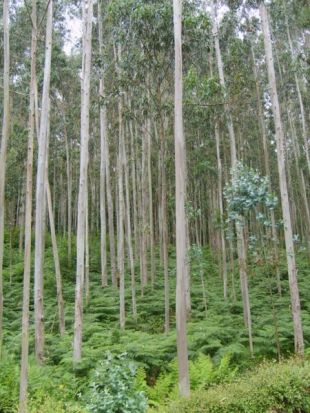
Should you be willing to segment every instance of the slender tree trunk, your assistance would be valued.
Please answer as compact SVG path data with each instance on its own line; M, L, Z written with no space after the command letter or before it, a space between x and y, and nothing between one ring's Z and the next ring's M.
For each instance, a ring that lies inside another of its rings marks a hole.
M223 218L224 214L223 207L223 198L222 191L223 193L222 184L222 165L220 153L220 138L218 121L216 120L215 128L216 148L217 157L218 175L218 201L220 216L220 223L221 227L220 231L221 243L221 275L223 283L223 287L224 299L227 300L227 265L226 250L225 239L224 226L223 228L224 223Z
M42 364L44 357L44 331L43 282L44 243L46 206L45 197L45 177L48 140L49 106L49 94L50 84L51 64L52 42L53 1L51 0L48 5L47 14L45 49L44 84L43 85L42 106L40 123L38 155L36 187L36 203L35 226L35 254L34 277L34 307L35 329L35 353L38 362Z
M106 211L105 194L106 190L105 186L106 178L106 153L107 129L107 119L106 106L101 104L100 109L100 143L101 147L100 168L100 221L101 225L100 228L101 250L101 281L102 287L106 287L108 285L107 270L106 235ZM101 57L103 54L103 42L102 13L101 11L102 3L98 1L98 26L99 30L98 34L99 38L99 51ZM99 95L103 100L104 96L104 71L102 67L100 72L99 87Z
M5 194L5 184L6 162L6 158L7 148L10 130L10 108L9 85L10 48L9 47L9 0L3 0L3 26L4 40L3 47L4 45L3 80L3 112L2 135L0 153L0 360L2 357L3 331L3 266L4 244L4 226L5 222L4 211L5 202L4 198Z
M267 10L263 0L260 3L260 13L264 38L264 42L267 66L273 113L274 117L276 133L277 155L279 178L283 219L286 250L288 269L291 300L291 305L293 320L295 348L296 353L300 354L304 354L304 346L299 294L297 278L297 270L296 266L290 210L288 195L286 174L285 155L284 137L277 89L273 58L272 45Z
M116 264L115 239L114 226L114 211L112 193L111 185L110 168L110 163L109 144L107 134L105 136L106 141L105 142L105 163L106 169L105 173L106 179L106 190L107 202L108 218L109 240L110 257L111 267L111 271L112 285L117 287Z
M124 249L124 204L123 181L123 167L122 144L123 137L122 124L122 110L121 105L119 109L120 113L119 118L120 121L119 144L118 175L118 183L119 211L118 246L118 262L119 284L120 308L120 328L123 329L125 328L125 286Z
M84 0L83 7L83 55L82 74L81 97L81 137L80 160L80 171L77 220L77 262L76 277L75 300L75 315L74 330L73 353L73 361L78 363L81 359L82 353L82 332L83 310L83 295L85 268L85 234L86 210L87 184L89 128L89 113L90 91L91 50L92 30L93 4L92 0Z
M160 165L161 185L161 189L160 212L161 214L159 218L161 223L161 241L162 259L164 274L164 290L165 312L165 333L169 332L170 326L170 293L168 261L168 233L167 210L167 189L166 168L165 164L166 154L166 144L164 122L162 118L160 120Z
M134 240L135 252L134 257L136 261L139 256L139 240L138 219L138 215L137 211L138 207L137 202L137 195L136 172L136 155L134 137L133 129L132 125L132 121L129 121L130 142L131 162L131 171L132 193L132 198L133 206L132 204L133 214Z
M20 208L18 208L19 216L18 222L19 224L19 252L21 255L24 245L24 239L25 233L24 235L25 223L25 187L24 182L21 186L21 192L20 190L19 200Z
M142 143L142 149L141 172L141 231L141 261L143 289L148 283L147 253L147 234L148 230L147 217L147 195L148 191L147 186L148 181L147 180L147 141L145 136L143 136ZM144 128L147 130L147 126Z
M185 145L183 131L183 91L182 68L182 0L173 0L174 20L175 59L175 121L174 125L175 141L175 162L176 184L176 244L177 266L176 308L177 342L177 346L179 373L179 390L181 396L189 396L190 391L189 378L188 353L187 346L186 321L185 273L186 262L187 256L186 252L185 203L185 166L186 162L185 155Z
M124 251L124 187L123 183L124 163L123 153L124 137L123 110L123 104L121 92L118 103L118 118L119 134L118 157L118 211L119 215L118 236L118 263L119 285L120 309L119 308L120 322L120 328L124 330L126 321L125 314L125 267L124 262L125 258ZM117 54L118 61L117 68L118 79L122 78L121 77L120 69L119 65L121 60L121 48L119 44ZM116 50L115 55L116 57Z
M147 141L147 164L148 188L149 210L149 217L150 239L150 250L151 272L151 277L152 287L154 286L155 278L155 262L154 239L154 229L153 206L153 197L152 184L151 161L151 153L152 149L151 142L151 119L148 119L148 123L147 134L148 134Z
M89 268L89 198L90 197L86 196L85 205L85 297L86 305L88 306L90 298L90 289ZM86 179L86 189L85 191L88 196L89 191L88 190L89 185L88 184L88 179ZM86 163L89 164L89 162Z
M123 143L123 158L124 166L125 188L125 195L126 227L128 254L130 266L131 278L132 305L132 311L134 319L137 319L137 312L136 295L135 276L134 259L132 243L131 215L130 214L131 209L130 207L129 184L128 164L127 161L126 150L124 140Z
M56 235L54 218L53 214L51 194L50 187L47 175L46 178L46 191L48 210L50 226L52 242L52 246L54 258L55 271L56 283L57 299L59 320L59 330L61 337L65 332L65 322L64 303L62 291L62 280L60 268L60 264L58 251Z
M32 25L31 54L31 73L30 90L29 113L28 147L27 160L26 194L25 219L25 234L24 257L23 297L22 318L22 341L20 377L19 408L19 413L27 413L28 368L29 340L29 313L30 291L31 254L31 234L32 212L32 197L33 175L33 151L35 131L35 101L36 67L37 37L37 23L36 0L32 0L32 11L31 15Z
M65 141L66 159L66 163L67 185L67 229L68 257L68 261L69 267L71 267L72 259L72 174L70 164L70 156L69 145L65 115L64 118L64 133Z

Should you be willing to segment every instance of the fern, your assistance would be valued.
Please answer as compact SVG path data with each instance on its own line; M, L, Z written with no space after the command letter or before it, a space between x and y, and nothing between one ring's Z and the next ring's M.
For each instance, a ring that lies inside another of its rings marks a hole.
M204 388L212 381L214 366L212 361L210 357L200 353L198 357L195 361L191 361L189 365L190 377L191 388L197 390L195 389L200 389Z

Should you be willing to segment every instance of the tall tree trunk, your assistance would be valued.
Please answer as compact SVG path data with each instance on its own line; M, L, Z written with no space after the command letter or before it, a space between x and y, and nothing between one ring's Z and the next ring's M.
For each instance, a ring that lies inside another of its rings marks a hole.
M68 257L68 261L69 267L71 267L72 259L72 174L70 162L70 157L69 144L66 123L66 119L64 115L64 135L65 139L66 159L66 163L67 185L67 229Z
M148 192L147 185L148 184L147 179L147 140L145 136L143 136L142 142L141 167L141 229L141 261L142 277L143 289L148 283L147 253L148 238L147 235L148 230L147 217L147 196ZM146 130L148 129L146 124L145 129ZM144 135L146 132L144 130Z
M32 197L33 175L33 153L35 130L35 105L36 63L37 41L37 23L36 0L32 0L32 11L31 15L32 27L31 52L31 73L30 88L29 111L28 149L27 158L26 196L25 217L25 233L24 256L23 296L22 317L22 332L21 355L20 380L19 405L19 413L27 413L28 368L29 340L29 313L30 291L31 254L31 234L32 212Z
M0 360L2 357L3 331L3 266L4 244L4 226L5 222L4 217L4 210L5 202L4 198L5 194L5 184L6 162L6 157L10 128L10 108L9 85L9 69L10 63L9 34L9 0L3 0L3 26L4 40L3 47L4 45L3 80L3 113L2 134L0 154Z
M151 119L148 119L147 138L147 163L148 189L149 211L149 217L150 239L150 250L151 272L151 277L152 287L154 286L155 278L155 261L154 240L154 230L153 207L153 193L152 189L151 158L151 150L152 152L151 139L152 136L151 131Z
M174 22L175 58L175 119L174 123L175 145L175 165L176 187L176 246L177 264L176 311L177 339L178 367L179 367L179 390L181 396L189 396L190 391L188 358L186 325L186 317L185 276L187 254L186 253L186 232L185 223L186 219L185 212L185 165L186 161L185 156L185 145L183 131L183 91L182 68L182 0L173 0Z
M139 256L139 240L138 219L138 215L137 211L138 207L137 202L137 194L136 171L136 156L134 136L132 124L132 120L129 120L130 145L131 161L131 171L132 193L132 200L133 218L134 238L134 242L135 250L134 257L136 261Z
M261 1L259 9L262 23L262 27L264 38L264 43L266 58L268 72L268 76L276 134L277 155L280 189L284 229L286 252L288 268L292 315L293 315L294 336L295 348L296 353L300 354L304 354L304 346L299 294L297 278L297 270L296 266L290 210L287 185L285 158L285 148L284 144L285 140L284 136L278 97L273 57L272 45L267 10L263 0Z
M223 215L224 217L223 204L223 198L222 191L223 193L222 184L222 165L220 151L220 137L218 121L216 119L215 130L216 146L218 174L218 201L220 216L220 221L221 229L220 227L221 247L221 275L223 283L223 287L224 299L227 300L227 267L226 248L225 241L224 224Z
M169 332L170 326L170 295L168 259L168 233L167 210L167 187L166 168L165 164L166 154L166 144L165 129L164 120L161 115L160 122L160 165L161 187L160 214L159 218L161 225L160 224L161 241L162 260L164 275L164 291L165 313L165 333Z
M42 363L44 358L44 315L43 298L44 294L43 287L43 273L44 251L45 217L46 212L45 191L45 175L47 158L48 136L49 110L49 95L50 83L51 65L53 18L53 1L51 0L48 5L46 29L44 79L43 88L41 118L40 122L39 141L36 184L36 203L35 226L35 252L34 275L34 308L35 330L35 352L38 363Z
M85 205L85 301L87 306L88 306L90 298L90 289L89 268L89 198L90 197L86 196ZM87 178L86 181L87 182L85 191L88 196L89 190L88 192L89 183ZM86 163L89 164L89 161Z
M21 255L24 245L24 239L25 233L24 235L25 225L25 188L26 184L25 182L25 186L24 183L21 185L21 189L19 195L19 199L18 204L21 206L18 208L18 212L19 236L19 252Z
M125 143L123 140L123 159L124 167L125 189L125 199L126 231L127 244L129 261L130 265L131 279L132 305L132 312L134 319L138 319L137 318L136 291L135 280L134 255L133 254L132 240L131 217L130 213L131 209L130 207L129 184L129 178L127 158L126 153Z
M104 147L105 147L105 164L106 168L105 172L106 180L106 188L107 204L108 218L109 240L110 257L111 269L111 277L113 286L117 286L117 278L116 274L117 270L116 265L115 239L114 226L114 211L112 193L111 185L110 166L110 158L108 137L105 133L105 139L106 139Z
M122 96L120 92L120 96L118 102L118 118L119 134L118 157L118 213L119 217L118 234L118 263L119 285L119 290L120 306L119 310L120 320L120 328L123 329L125 328L125 268L124 262L125 258L124 249L124 187L123 183L124 165L124 158L123 156L124 152L123 148L124 142L123 106ZM117 54L117 73L120 81L121 76L120 70L121 54L121 47L119 44Z
M106 287L108 285L107 272L107 264L106 241L106 205L105 200L106 184L105 186L106 178L106 153L107 129L107 118L106 107L104 104L100 106L100 143L101 147L100 168L100 228L101 250L101 281L102 287ZM103 54L103 45L102 12L101 13L102 2L98 2L98 21L99 51L101 57ZM99 88L99 95L103 100L104 96L104 71L102 67L100 71Z
M51 233L53 254L54 258L55 272L56 281L57 301L58 306L59 326L59 330L61 337L65 332L65 322L64 303L62 291L62 280L60 268L60 264L58 251L56 235L54 218L53 214L51 194L50 185L49 186L48 176L46 176L46 191L48 211L50 226Z
M76 277L75 300L75 315L74 330L73 353L73 362L80 362L82 354L82 333L83 311L83 295L85 268L85 237L86 233L85 229L86 215L86 197L88 196L86 191L88 175L88 153L89 131L89 113L90 91L91 50L92 30L93 0L84 0L83 7L83 56L82 73L81 96L81 137L80 160L80 171L77 220L77 262Z

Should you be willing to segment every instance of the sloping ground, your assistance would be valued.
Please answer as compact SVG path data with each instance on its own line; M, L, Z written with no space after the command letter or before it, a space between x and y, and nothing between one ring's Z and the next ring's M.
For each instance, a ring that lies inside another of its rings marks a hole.
M138 320L134 320L131 314L130 272L126 270L126 331L119 330L119 295L117 289L110 287L103 290L100 286L100 251L98 239L94 238L91 245L90 302L84 309L83 344L83 360L79 366L72 367L72 347L74 306L75 266L74 257L69 267L66 252L66 242L59 237L59 245L66 314L66 334L60 338L58 331L55 276L50 242L47 238L44 269L45 311L46 364L39 368L31 356L30 371L30 396L35 402L35 412L73 412L68 403L74 402L81 409L78 396L88 386L90 372L105 356L107 350L116 353L127 352L129 358L145 368L148 383L152 386L157 383L160 373L169 373L171 360L176 358L175 312L175 251L170 247L169 260L171 332L167 334L163 333L164 319L164 297L163 274L157 253L157 278L153 289L148 285L143 298L138 287L137 292ZM281 257L280 270L283 296L278 295L274 275L274 268L271 264L257 262L249 256L249 281L253 323L254 345L254 359L249 355L247 334L243 325L243 315L237 267L234 276L235 281L236 299L232 296L232 273L229 274L229 299L224 302L222 284L214 255L206 249L201 261L191 262L192 313L188 325L189 356L192 361L200 354L208 355L217 366L225 355L230 354L232 367L238 366L239 373L256 365L264 358L276 358L278 346L282 357L289 357L293 350L293 330L291 318L288 280L284 253ZM20 359L23 257L17 250L18 242L14 242L10 265L9 255L5 255L4 284L4 338L5 354L11 356L0 363L0 412L11 413L16 410L18 398L18 371ZM303 324L306 348L310 346L310 280L309 261L306 252L300 251L298 255L298 271L301 300L303 311ZM251 410L238 406L233 410L225 405L215 405L214 410L200 410L199 405L188 405L188 410L180 410L181 406L175 407L182 412L229 412L264 413L266 410ZM207 315L204 307L200 276L201 267L204 275L207 292ZM31 296L30 353L34 351L33 300ZM266 411L270 413L304 413L308 411L283 409ZM197 393L197 398L202 404L206 393ZM136 269L137 287L139 284L139 265ZM236 389L235 398L243 393ZM55 399L59 402L59 411L55 406ZM224 395L228 403L229 395ZM182 408L187 408L187 401Z
M166 408L160 408L156 411L162 413L310 413L310 362L293 359L288 362L274 363L264 363L257 368L256 371L246 373L240 378L228 384L218 385L205 391L193 392L190 398L186 400L184 399L173 403Z

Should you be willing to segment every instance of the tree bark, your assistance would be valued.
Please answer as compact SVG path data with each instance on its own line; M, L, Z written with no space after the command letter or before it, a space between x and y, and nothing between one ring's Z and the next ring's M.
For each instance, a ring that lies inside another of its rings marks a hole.
M22 317L22 331L21 356L20 379L19 404L19 413L27 413L28 368L29 342L29 314L30 292L31 253L31 234L32 212L32 197L33 175L33 151L35 131L35 104L36 64L37 42L37 23L36 0L32 0L32 10L31 15L32 27L31 50L31 73L30 88L29 111L28 147L27 154L27 166L25 210L25 233L24 256L23 296Z
M130 265L131 279L132 304L132 313L135 320L137 319L137 310L136 297L135 274L134 259L132 241L131 214L130 216L131 207L130 209L129 183L129 178L127 158L126 153L125 143L123 140L123 159L124 167L125 189L125 204L126 232L127 244L129 261Z
M220 227L221 247L221 275L223 283L223 289L224 299L227 299L227 265L226 250L225 237L224 226L223 228L224 223L223 216L224 216L223 205L223 194L222 196L223 191L222 186L222 165L220 153L220 138L218 121L216 120L215 128L216 148L217 158L218 180L218 201L220 216L220 221L221 229Z
M0 154L0 360L2 357L3 331L3 266L4 244L4 212L5 202L4 198L5 194L5 181L7 148L10 130L10 107L9 84L10 55L9 32L9 0L3 0L3 26L4 40L3 47L4 45L3 78L3 113L2 134Z
M175 107L174 132L175 140L175 166L176 188L176 251L177 261L176 265L177 273L176 300L177 347L179 375L179 391L181 396L189 396L190 391L188 358L186 324L186 301L185 292L186 251L186 231L185 224L186 220L185 211L185 165L186 161L185 156L185 146L183 128L183 91L182 68L182 0L173 0L174 22L175 60L175 99L174 103Z
M43 287L43 273L44 251L45 217L46 210L45 193L45 177L47 157L48 139L49 109L50 103L49 98L51 66L53 19L53 1L50 0L47 11L46 35L45 44L45 54L44 77L42 100L42 106L40 123L36 186L36 203L35 226L35 253L34 276L34 307L35 329L35 351L37 362L42 363L44 359L44 315L43 298L44 294Z
M73 353L73 362L80 362L82 355L82 333L83 311L83 295L85 268L85 240L86 230L85 226L86 220L86 200L87 194L86 190L87 186L88 171L88 153L89 131L89 113L90 91L91 50L92 30L93 0L84 0L83 7L83 56L82 71L81 94L81 137L80 160L80 170L77 219L77 262L76 277L75 300L75 315L74 330Z
M54 218L52 206L51 192L49 183L47 175L46 178L46 192L49 218L52 242L52 246L54 259L55 271L56 282L57 300L58 308L59 326L59 330L61 337L65 332L65 322L64 303L62 291L62 280L60 266L59 256L58 252L56 235Z
M118 174L118 213L119 217L118 234L118 263L119 287L120 309L119 307L120 328L124 330L126 321L125 310L125 267L124 262L125 258L124 251L124 195L123 174L124 168L123 147L124 135L123 112L123 103L121 93L118 102L118 121L119 131L118 154L118 166L117 170ZM120 80L120 69L119 64L121 60L121 48L119 44L117 54L118 63L117 64L117 73Z
M106 184L105 186L106 178L106 152L107 130L107 116L106 105L101 102L100 109L100 143L101 147L100 166L100 229L101 251L101 281L102 287L108 286L107 269L106 234L106 205L105 200ZM101 8L103 3L98 2L98 25L99 47L100 56L103 56L103 39L102 16ZM99 95L102 100L104 97L104 69L101 67L99 82Z

